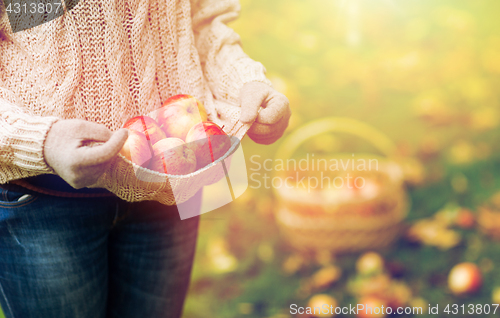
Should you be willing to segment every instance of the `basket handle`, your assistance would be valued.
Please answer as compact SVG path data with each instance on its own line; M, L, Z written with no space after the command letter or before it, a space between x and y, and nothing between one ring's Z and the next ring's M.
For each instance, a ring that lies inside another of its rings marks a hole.
M388 157L394 157L396 154L396 145L385 135L371 126L360 121L349 118L341 117L329 117L322 119L316 120L300 127L290 134L283 142L278 149L276 154L276 158L290 158L303 143L313 137L328 132L344 132L361 138L369 142L383 154Z

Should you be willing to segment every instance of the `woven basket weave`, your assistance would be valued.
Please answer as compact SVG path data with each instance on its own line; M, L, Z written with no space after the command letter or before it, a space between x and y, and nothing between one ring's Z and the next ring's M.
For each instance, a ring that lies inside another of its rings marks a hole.
M293 187L285 187L275 188L275 192L280 202L280 206L276 213L276 221L283 235L291 245L299 250L310 251L329 251L335 253L353 252L370 249L378 249L391 245L400 234L402 222L406 217L409 204L403 181L403 174L398 164L389 159L395 152L395 147L389 139L371 127L355 120L344 118L326 118L308 124L298 129L283 142L278 151L276 159L290 158L304 142L313 137L329 132L347 132L367 140L387 157L376 157L379 162L379 170L368 172L363 176L376 177L384 181L378 192L372 197L363 198L357 197L350 198L330 195L332 190L321 189L314 191L308 189ZM278 173L277 177L284 177ZM318 172L309 172L313 175ZM371 159L376 155L370 155Z

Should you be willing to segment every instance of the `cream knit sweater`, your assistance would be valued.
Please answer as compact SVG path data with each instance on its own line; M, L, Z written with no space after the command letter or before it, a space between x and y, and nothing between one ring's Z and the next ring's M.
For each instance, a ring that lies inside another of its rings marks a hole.
M61 17L39 26L13 35L14 43L0 42L0 183L46 173L54 173L44 160L43 153L44 140L52 124L59 119L78 118L103 124L112 130L120 128L126 120L134 116L145 114L161 106L162 102L172 95L189 94L198 98L205 104L211 120L223 122L227 120L234 122L236 113L217 107L218 100L238 106L239 89L247 82L256 81L270 83L261 64L252 60L242 51L238 35L224 24L237 17L240 8L238 0L81 0L76 7Z

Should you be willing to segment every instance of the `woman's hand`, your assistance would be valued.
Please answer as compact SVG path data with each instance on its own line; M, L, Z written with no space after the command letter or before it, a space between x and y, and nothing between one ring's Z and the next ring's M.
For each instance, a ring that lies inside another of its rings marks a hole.
M249 137L254 141L261 144L271 144L278 140L283 134L288 125L289 120L291 113L288 100L285 96L266 84L258 82L251 82L244 85L240 92L241 112L240 120L245 123L255 122L248 132Z
M121 129L113 133L104 125L77 119L70 119L66 120L60 120L53 124L46 137L44 148L44 154L47 164L63 179L74 188L78 189L95 184L110 162L120 151L128 136L128 131L125 129ZM91 142L104 142L101 144L90 147L86 145Z

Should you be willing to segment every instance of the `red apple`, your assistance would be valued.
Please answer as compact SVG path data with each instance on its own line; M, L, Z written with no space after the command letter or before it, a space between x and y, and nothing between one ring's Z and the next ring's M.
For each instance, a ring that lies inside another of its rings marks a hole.
M149 168L156 171L173 175L181 175L193 172L196 168L196 156L192 149L179 138L165 138L154 144L153 147L154 156L150 163Z
M363 298L358 301L358 306L357 317L361 318L374 317L386 317L387 307L387 303L383 300L379 298L372 296L368 296Z
M223 156L231 148L231 142L230 138L217 124L210 122L201 122L192 127L186 135L186 141L195 152L197 160L197 169L202 168Z
M124 128L128 128L130 130L134 130L143 133L146 137L151 143L153 145L162 139L167 138L164 132L153 118L146 116L138 116L128 120L124 125Z
M129 130L128 138L119 153L129 160L136 164L140 166L146 167L149 161L153 156L153 152L149 145L148 141L146 137L143 133L133 130Z
M448 281L449 288L453 294L457 295L461 295L475 293L481 288L482 284L482 275L480 270L475 264L471 263L460 263L453 267L449 274Z
M195 98L189 95L176 95L166 100L162 107L158 111L157 120L168 137L176 137L185 140L187 134L190 128L196 124L207 120L207 113L202 103Z

